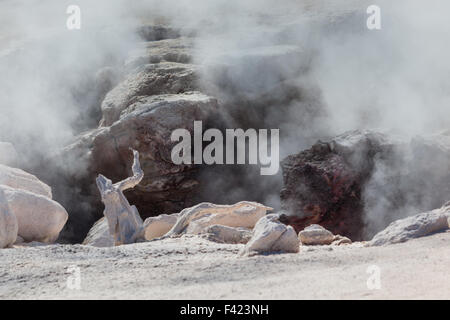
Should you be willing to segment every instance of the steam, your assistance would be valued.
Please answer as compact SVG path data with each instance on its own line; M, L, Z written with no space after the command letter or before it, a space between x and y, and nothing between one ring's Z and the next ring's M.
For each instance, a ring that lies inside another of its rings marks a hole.
M11 141L20 151L27 166L33 167L33 161L64 146L82 131L96 127L99 116L99 106L106 91L118 80L112 71L106 83L98 78L98 72L107 68L118 70L129 52L141 45L135 31L141 23L161 23L195 32L194 63L201 66L201 84L205 91L219 98L228 111L225 116L230 126L254 128L281 129L281 158L306 148L316 141L352 129L377 128L410 138L416 135L430 134L449 127L450 79L449 45L447 39L450 27L447 12L450 6L449 2L409 0L396 1L378 0L382 15L382 30L370 31L366 28L366 9L371 3L363 1L231 0L105 1L58 1L2 0L0 6L0 141ZM259 193L270 206L278 206L278 191L281 186L281 173L275 178L254 182L257 170L251 170L239 176L248 182L243 186L226 180L213 189L229 186L231 195ZM376 199L387 191L376 182L396 173L397 168L389 168L380 163L372 181L366 191L366 199ZM67 31L65 9L72 4L80 5L82 15L82 30ZM379 223L374 213L367 212L370 224ZM435 170L448 170L444 164Z
M6 39L0 44L3 48L0 55L0 115L0 140L12 141L26 158L25 162L33 161L36 155L46 154L61 147L73 138L79 132L95 125L96 117L94 110L101 99L100 84L96 78L96 72L105 67L119 65L130 48L137 43L137 37L132 34L132 27L134 22L121 14L122 6L119 2L112 4L101 1L77 1L82 9L82 29L78 31L69 31L66 27L66 9L71 1L1 1L0 38ZM105 5L111 13L111 17L104 14ZM120 25L115 25L114 21L120 21Z

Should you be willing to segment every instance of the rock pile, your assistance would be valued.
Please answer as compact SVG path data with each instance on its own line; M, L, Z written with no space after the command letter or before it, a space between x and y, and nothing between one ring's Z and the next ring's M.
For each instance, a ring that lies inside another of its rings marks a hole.
M143 231L145 240L152 240L158 238L165 238L173 236L178 236L182 234L191 234L204 235L208 238L217 242L232 243L246 243L249 238L250 230L254 228L259 219L265 216L267 211L273 209L258 203L244 201L233 205L219 205L208 203L202 203L193 207L184 209L181 212L169 215L164 214L154 217L150 217L145 220L143 226ZM82 244L97 246L107 246L114 243L107 227L107 221L100 219L90 231Z
M52 200L52 193L50 187L32 175L22 170L10 167L0 164L0 191L1 219L4 219L0 225L3 230L0 231L0 247L11 245L17 238L21 241L30 242L35 241L49 243L56 241L68 218L66 210L58 203Z

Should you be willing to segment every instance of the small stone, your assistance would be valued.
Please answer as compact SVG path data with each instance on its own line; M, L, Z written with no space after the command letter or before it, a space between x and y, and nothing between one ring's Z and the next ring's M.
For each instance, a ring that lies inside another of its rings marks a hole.
M353 242L348 238L340 235L336 235L332 243L332 245L340 246L341 245L351 244Z
M270 253L276 252L291 253L295 253L299 252L299 241L295 231L291 226L287 226L279 222L279 216L276 214L269 214L260 219L255 226L252 237L240 254L248 255Z
M299 239L303 245L329 245L334 241L335 237L331 232L319 225L311 224L298 234Z
M18 224L17 219L10 209L6 198L4 193L2 189L0 189L0 248L10 247L16 240L18 229Z
M206 228L205 232L205 236L208 240L220 243L237 244L246 244L251 239L252 235L252 231L246 228L235 228L226 226L218 225L213 225Z

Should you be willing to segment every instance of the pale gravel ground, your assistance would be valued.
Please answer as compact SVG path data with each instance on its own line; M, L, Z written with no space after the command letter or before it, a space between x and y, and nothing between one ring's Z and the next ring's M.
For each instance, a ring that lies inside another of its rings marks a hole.
M247 257L239 257L238 252L242 245L227 245L214 243L192 236L111 248L96 248L78 245L56 245L41 247L5 249L0 251L0 299L243 299L378 299L383 298L394 299L401 298L412 299L425 298L450 299L450 231L400 244L383 247L364 247L357 245L334 247L303 247L300 253ZM81 291L66 288L67 268L73 265L79 266L81 271ZM381 270L381 290L368 290L366 283L369 276L366 272L369 265L378 265Z

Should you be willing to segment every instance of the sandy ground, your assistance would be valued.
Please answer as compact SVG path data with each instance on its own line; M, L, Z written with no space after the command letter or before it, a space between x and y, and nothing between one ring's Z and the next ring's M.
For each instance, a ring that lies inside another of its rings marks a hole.
M112 248L96 248L79 245L56 245L27 248L0 249L0 299L250 299L394 299L401 298L412 299L425 298L450 299L450 231L404 243L382 247L364 247L359 244L337 247L324 246L318 247L302 247L299 254L280 254L263 256L241 257L238 252L242 245L217 244L195 236L186 236L176 239L169 239ZM369 289L367 284L370 274L368 268L374 265L380 269L380 289ZM80 269L80 289L66 284L74 282L76 272L67 272L72 265Z

